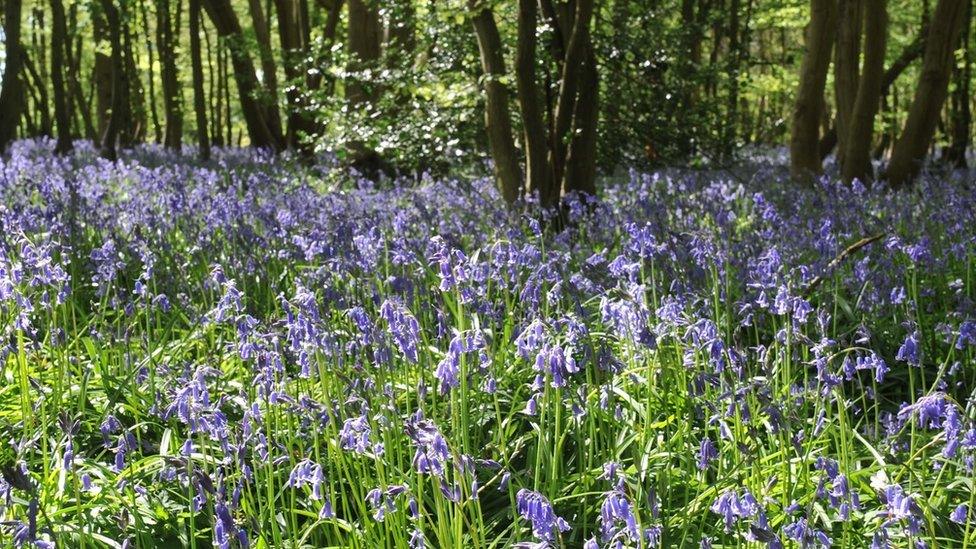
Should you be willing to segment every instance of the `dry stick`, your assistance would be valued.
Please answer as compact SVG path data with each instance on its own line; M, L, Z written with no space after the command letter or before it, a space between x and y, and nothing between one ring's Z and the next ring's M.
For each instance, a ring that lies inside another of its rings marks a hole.
M814 278L803 292L804 299L808 298L817 287L823 282L824 278L828 275L846 258L872 243L877 241L884 237L886 233L883 232L876 235L864 238L851 245L842 251L832 260L827 265L822 275L819 275Z

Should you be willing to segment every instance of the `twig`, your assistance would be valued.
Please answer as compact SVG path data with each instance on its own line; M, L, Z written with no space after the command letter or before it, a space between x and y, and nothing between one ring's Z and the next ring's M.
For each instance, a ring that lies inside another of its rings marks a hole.
M802 294L805 299L809 297L812 293L835 268L848 257L863 248L879 240L887 234L883 232L876 235L864 238L854 243L842 251L832 260L828 264L822 274L815 277L805 289Z

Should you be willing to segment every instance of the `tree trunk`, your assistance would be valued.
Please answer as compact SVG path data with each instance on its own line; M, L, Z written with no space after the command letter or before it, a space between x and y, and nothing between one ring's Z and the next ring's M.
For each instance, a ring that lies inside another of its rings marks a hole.
M16 135L16 131L19 124L24 105L24 91L20 73L25 55L20 41L21 27L21 0L4 0L4 44L6 56L2 79L0 83L0 155L4 152Z
M272 47L267 17L261 5L260 0L249 0L248 5L256 38L258 43L264 93L262 102L268 106L267 110L269 115L268 120L272 134L282 135L281 121L278 106L278 93L277 68Z
M518 30L516 79L519 105L522 117L525 154L526 158L525 177L529 192L537 195L542 203L551 204L559 192L551 178L552 173L548 163L548 147L540 92L536 78L536 39L538 8L537 0L519 0Z
M40 125L38 129L41 135L49 136L53 135L52 124L50 117L49 99L46 82L40 74L31 57L22 49L22 63L23 67L33 83L34 94L34 103Z
M117 159L117 140L125 110L125 85L124 63L123 59L120 14L112 0L101 0L100 4L106 18L111 42L111 100L108 115L108 120L101 138L101 155L105 158L113 161Z
M381 34L379 13L375 6L367 0L348 0L347 46L351 58L347 68L350 75L346 82L346 100L351 111L366 112L366 117L371 113L378 95L378 91L372 82L363 83L371 77L371 69L375 69L380 57L380 46ZM384 163L376 151L360 140L353 140L348 143L352 166L370 178L376 178L384 167Z
M238 96L252 146L271 149L276 151L280 150L282 141L280 134L269 123L269 110L255 98L259 85L252 61L247 51L239 21L229 0L204 0L204 7L219 34L227 43L237 85Z
M69 8L68 13L69 28L67 37L75 37L73 47L70 41L66 42L67 83L70 89L72 103L70 108L75 114L80 116L82 130L77 133L83 135L88 139L94 141L97 135L94 128L90 107L90 103L85 97L82 87L81 67L82 55L82 35L78 30L78 4L72 3Z
M307 71L303 70L309 42L307 18L307 7L299 0L276 0L279 33L284 69L287 80L286 95L288 110L288 122L286 140L289 149L301 149L307 153L311 150L308 146L308 138L314 131L304 99L304 92L308 89L309 81Z
M588 52L581 75L581 85L574 110L572 138L569 146L562 186L563 195L574 192L595 195L597 128L599 113L599 83L595 56L591 46Z
M920 171L936 128L941 110L947 96L949 79L954 59L954 53L964 18L967 0L939 0L931 17L921 72L913 101L903 130L893 149L886 176L890 184L896 188L911 184Z
M133 44L129 18L126 11L129 2L122 2L120 20L122 34L125 83L125 115L122 120L126 123L120 127L120 143L126 148L130 147L139 142L144 142L147 129L147 121L144 92L138 68L139 62L136 56L138 51Z
M55 114L58 132L56 148L57 154L66 154L72 150L71 117L69 108L68 89L65 85L65 40L67 36L67 27L65 11L61 0L51 0L52 17L51 66L52 89L54 94Z
M156 5L157 24L156 29L156 41L160 59L165 120L164 146L179 151L182 145L183 121L182 87L180 82L176 61L176 39L173 29L172 15L170 5L170 0L157 0Z
M156 104L156 95L155 82L156 78L155 69L155 60L154 51L156 47L150 31L149 15L145 0L139 0L138 4L141 15L142 23L142 31L148 58L148 64L147 68L148 76L148 82L149 112L153 128L154 142L158 143L162 143L164 138ZM157 5L157 10L160 9Z
M111 44L110 34L107 28L108 24L100 2L92 11L94 40L100 47L95 48L93 72L91 77L94 87L96 119L95 128L100 143L109 125L112 100L112 61L110 53L106 53L106 49L110 50L111 46L105 48L100 46L104 42Z
M952 95L951 124L951 142L945 153L943 160L956 168L963 169L967 167L966 152L971 142L972 115L970 101L972 96L971 92L972 64L970 45L972 14L973 7L972 0L966 0L966 13L964 19L961 40L961 46L963 50L963 63L961 67L957 66L952 67L956 84Z
M578 94L589 50L590 32L589 28L594 9L594 0L578 0L566 49L553 126L555 147L550 152L550 162L553 168L554 181L562 183L566 166L567 150L572 137L571 133Z
M842 146L846 142L845 152L842 157L841 170L844 181L851 182L856 178L864 182L874 177L871 162L871 147L873 136L874 121L878 111L883 81L887 38L887 0L865 0L864 5L865 25L864 62L856 97L849 120L847 137L841 141ZM843 134L838 113L838 135Z
M483 7L479 8L476 0L469 0L469 8L475 11L472 21L479 48L482 73L482 80L486 96L486 106L485 121L496 181L504 200L511 206L521 198L522 190L516 149L514 144L510 117L508 91L501 80L506 74L502 44L492 11Z
M818 148L819 132L818 127L824 108L823 96L833 43L836 15L836 5L834 0L811 0L811 19L806 32L806 52L802 61L799 86L795 103L790 147L791 161L791 172L793 177L802 179L818 174L822 171Z
M880 98L884 98L893 84L910 65L921 56L924 51L924 39L926 31L923 27L918 37L904 49L897 59L885 71L881 83ZM835 124L821 139L818 146L822 162L828 156L837 144L837 128Z
M192 79L194 95L194 108L196 120L196 130L199 158L203 161L208 161L210 157L210 144L208 134L206 97L204 93L204 80L200 36L201 0L189 0L189 29Z
M850 130L850 122L859 88L859 65L861 46L863 5L861 0L839 0L838 30L837 34L834 59L834 88L836 107L836 122L838 141L838 159L842 165L846 151L847 140Z

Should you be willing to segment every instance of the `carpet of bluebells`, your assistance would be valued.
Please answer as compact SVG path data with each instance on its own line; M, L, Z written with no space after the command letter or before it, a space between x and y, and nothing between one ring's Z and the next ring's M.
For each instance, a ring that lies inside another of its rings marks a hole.
M312 166L244 150L221 150L208 165L153 148L136 149L111 165L82 143L70 158L54 156L50 142L18 142L0 167L0 545L18 547L367 548L976 547L976 279L976 192L963 175L928 176L910 193L823 181L814 189L790 184L777 165L755 163L734 173L669 171L608 181L599 199L573 200L555 223L533 209L510 213L487 179L426 179L410 184L360 182L323 161Z

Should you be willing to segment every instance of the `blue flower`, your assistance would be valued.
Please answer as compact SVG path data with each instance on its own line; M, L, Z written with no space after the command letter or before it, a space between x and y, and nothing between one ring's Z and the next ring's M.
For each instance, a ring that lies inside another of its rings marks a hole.
M534 537L546 541L554 541L560 533L570 530L570 526L563 518L556 515L551 504L547 498L541 494L527 489L520 489L516 496L516 503L517 511L521 517L531 523Z
M952 512L949 517L952 522L959 524L965 524L968 520L968 506L965 504L959 504Z

